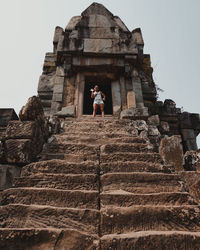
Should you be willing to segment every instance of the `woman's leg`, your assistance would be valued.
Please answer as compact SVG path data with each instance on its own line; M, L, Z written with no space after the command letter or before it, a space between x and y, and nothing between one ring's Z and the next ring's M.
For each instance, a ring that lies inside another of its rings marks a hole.
M103 118L104 116L104 104L100 104L100 108L102 116Z
M97 116L96 115L98 105L97 104L93 104L93 117Z

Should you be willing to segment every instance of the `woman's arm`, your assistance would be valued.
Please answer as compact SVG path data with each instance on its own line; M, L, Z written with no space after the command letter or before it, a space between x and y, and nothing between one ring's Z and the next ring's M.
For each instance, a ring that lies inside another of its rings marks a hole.
M106 98L106 97L104 93L102 91L101 94L103 97L104 102Z
M91 94L91 98L94 99L95 98L94 91L92 91Z

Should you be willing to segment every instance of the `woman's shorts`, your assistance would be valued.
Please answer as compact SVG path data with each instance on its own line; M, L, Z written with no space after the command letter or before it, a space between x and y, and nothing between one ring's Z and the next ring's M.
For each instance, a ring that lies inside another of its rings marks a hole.
M101 105L99 104L103 104L105 103L101 100L96 100L95 99L94 104Z

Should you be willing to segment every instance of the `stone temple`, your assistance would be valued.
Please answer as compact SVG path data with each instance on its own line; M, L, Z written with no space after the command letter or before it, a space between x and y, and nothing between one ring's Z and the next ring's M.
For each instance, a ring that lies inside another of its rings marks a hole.
M164 250L173 249L195 250L200 249L200 152L197 147L196 138L200 131L200 115L181 111L172 100L158 101L157 89L152 76L153 71L150 60L150 55L143 53L144 42L140 28L130 31L119 17L115 16L101 4L93 3L79 16L73 17L64 29L56 26L53 41L53 51L46 54L38 86L38 96L30 97L18 116L13 109L0 109L0 249L15 250L116 249L144 249L151 250L160 249ZM105 107L105 117L92 117L92 102L90 90L97 83L106 96Z

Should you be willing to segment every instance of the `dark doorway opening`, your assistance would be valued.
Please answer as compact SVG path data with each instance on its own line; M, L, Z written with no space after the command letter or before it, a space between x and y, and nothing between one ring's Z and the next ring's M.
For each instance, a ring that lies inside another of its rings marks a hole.
M111 83L109 79L98 79L100 80L93 78L95 79L89 78L90 79L85 78L85 84L84 99L83 114L92 115L93 113L93 100L91 97L91 93L90 89L93 89L95 85L97 85L99 86L99 90L103 92L106 96L106 100L104 102L104 107L105 115L109 115L113 114L112 97L111 87ZM97 114L101 114L99 107L97 113Z

